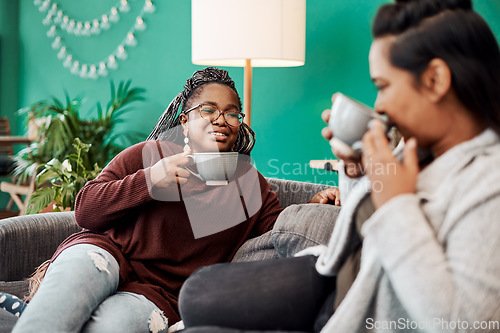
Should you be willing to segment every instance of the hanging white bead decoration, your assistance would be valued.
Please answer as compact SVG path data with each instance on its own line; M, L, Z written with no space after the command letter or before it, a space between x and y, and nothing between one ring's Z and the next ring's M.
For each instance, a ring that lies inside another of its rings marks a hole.
M68 33L72 34L73 32L74 34L76 24L75 20L70 20L68 24L66 29Z
M99 22L96 18L93 22L92 26L90 30L91 34L98 35L96 34L100 34L101 31Z
M146 0L145 3L144 9L143 9L145 13L154 13L156 9L154 5L151 0Z
M62 21L63 15L63 11L61 10L59 10L56 15L53 19L53 22L57 24L60 24Z
M65 61L63 62L63 66L66 68L70 68L72 65L72 55L67 55Z
M64 21L64 17L69 17L64 14L63 10L59 9L57 4L52 2L52 0L46 0L42 2L42 0L36 0L34 3L38 8L40 12L48 11L47 15L44 21L46 25L55 24L60 25L62 30L67 30L67 26L70 22L70 19ZM105 29L109 28L110 22L114 23L118 22L120 18L119 11L125 13L130 12L130 7L127 0L120 0L116 5L111 8L110 12L104 14L97 18L90 20L89 23L96 20L99 24L103 23L101 29ZM85 23L74 19L76 25L72 25L68 32L72 34L78 34L79 32L77 28L79 22L82 22L82 29L85 29ZM79 35L88 36L85 32Z
M118 65L116 61L116 59L114 55L110 55L108 58L107 67L110 69L115 69L119 66Z
M60 60L65 59L67 55L66 52L66 47L64 46L62 47L61 47L57 55L58 59Z
M144 31L146 29L146 25L143 20L141 16L137 17L136 22L134 26L136 30L140 31Z
M60 48L61 46L61 39L58 35L58 37L56 37L51 45L52 48L56 50Z
M116 57L123 60L127 59L128 55L123 45L119 45L116 52Z
M50 38L54 38L56 35L56 29L55 25L52 25L48 31L47 30L46 36Z
M68 16L64 16L62 19L62 22L60 27L62 28L60 29L66 30L67 28L67 26L69 22L69 18Z
M52 4L51 8L48 12L48 15L54 16L56 14L57 10L57 4L55 3L53 4Z
M120 12L125 13L129 12L130 8L128 4L127 0L121 0L121 3L119 8Z
M41 12L43 12L47 11L50 4L50 0L45 0L41 5L39 8L40 13Z
M52 22L52 15L48 14L44 19L42 22L43 25L47 26L51 24Z
M83 36L87 37L99 34L104 30L110 29L112 23L120 21L120 13L126 13L130 11L130 6L127 0L121 0L114 6L110 10L107 14L103 14L93 19L86 21L82 21L74 19L65 14L63 10L59 8L55 0L34 0L34 3L38 8L40 12L47 12L41 23L50 27L46 33L47 37L52 39L51 47L57 51L57 58L63 61L63 67L68 68L72 74L78 75L82 78L96 79L109 75L109 70L118 68L118 63L117 59L124 60L128 58L127 47L136 47L137 43L135 32L146 30L147 26L142 16L147 13L153 13L156 9L151 0L145 0L144 4L131 29L129 30L124 39L112 53L103 60L93 64L85 63L81 62L75 58L73 54L70 54L62 39L58 34L58 28L67 33L76 36Z
M88 21L84 23L83 27L82 32L81 31L82 36L90 36L91 34L91 26L90 21L89 23Z
M120 18L118 11L115 7L112 7L111 10L111 12L109 16L109 21L113 22L114 23L118 22Z
M100 25L101 28L105 30L109 29L110 28L109 17L106 15L102 15L102 21Z
M97 72L98 75L104 77L108 75L108 71L107 70L106 65L102 60L99 64L99 68Z
M75 35L80 36L78 35L82 35L82 30L83 26L82 22L77 22L76 25L76 27L74 27L73 31ZM71 23L70 24L71 26Z
M79 73L79 60L78 62L77 60L73 62L70 72L72 73L70 74L78 75Z
M79 74L81 78L86 78L88 77L88 73L87 71L88 67L87 64L82 64Z
M96 70L96 66L94 65L90 65L87 77L91 79L97 79L98 77Z
M127 35L126 44L131 47L135 47L137 44L137 39L136 41L135 37L132 32L129 32Z

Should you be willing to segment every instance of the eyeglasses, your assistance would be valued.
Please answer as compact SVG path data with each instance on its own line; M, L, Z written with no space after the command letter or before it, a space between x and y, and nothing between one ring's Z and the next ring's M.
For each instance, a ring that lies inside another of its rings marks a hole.
M233 127L238 126L242 123L245 114L240 112L236 109L233 109L222 111L213 105L209 104L199 104L181 113L186 114L194 110L198 109L201 117L212 122L219 118L221 114L228 125Z

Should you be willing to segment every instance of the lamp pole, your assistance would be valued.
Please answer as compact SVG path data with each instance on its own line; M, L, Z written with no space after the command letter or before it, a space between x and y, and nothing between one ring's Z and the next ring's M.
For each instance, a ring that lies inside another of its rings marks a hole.
M245 118L244 119L245 123L249 126L251 125L251 102L252 80L252 70L251 59L246 59L245 61L244 76L244 105L243 110L245 114Z

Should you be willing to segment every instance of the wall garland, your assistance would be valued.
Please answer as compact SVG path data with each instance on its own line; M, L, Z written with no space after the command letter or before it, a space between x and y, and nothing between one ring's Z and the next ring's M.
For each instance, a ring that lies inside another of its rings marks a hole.
M63 66L69 69L72 74L78 75L82 78L96 79L107 76L109 71L118 68L118 59L125 60L128 56L126 48L137 46L137 41L135 35L136 31L143 31L147 28L143 18L144 14L151 14L155 12L156 8L151 0L146 0L132 27L114 51L97 63L85 63L79 60L66 46L60 34L62 30L70 35L80 37L91 37L99 34L103 31L109 29L120 20L120 13L129 13L130 7L127 0L121 0L107 12L93 19L85 21L81 21L68 16L54 0L34 0L34 5L38 8L41 13L47 13L43 19L42 24L50 27L46 34L48 38L52 41L51 45L54 50L58 51L57 58L63 62Z

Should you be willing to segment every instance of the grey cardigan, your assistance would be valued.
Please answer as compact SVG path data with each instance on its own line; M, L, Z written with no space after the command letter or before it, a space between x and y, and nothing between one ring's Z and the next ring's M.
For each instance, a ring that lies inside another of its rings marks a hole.
M324 328L322 332L435 332L500 332L500 306L500 138L491 130L487 130L475 138L454 147L438 158L419 173L416 193L397 196L373 213L363 225L361 232L364 238L362 250L360 272L345 298ZM342 208L328 247L320 246L306 249L299 254L312 254L319 255L316 267L322 275L336 275L348 251L350 241L356 231L353 217L369 191L369 183L367 179L350 180L341 174L341 193L345 195Z

